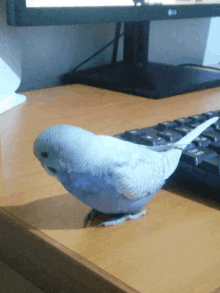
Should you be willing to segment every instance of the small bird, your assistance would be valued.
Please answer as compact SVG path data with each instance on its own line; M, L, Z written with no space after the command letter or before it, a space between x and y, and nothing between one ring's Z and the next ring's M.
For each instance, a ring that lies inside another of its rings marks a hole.
M201 124L177 142L172 144L157 148L140 145L113 137L102 135L98 135L78 127L67 125L55 125L50 128L43 131L39 134L34 143L34 154L48 173L56 177L67 191L84 203L92 208L85 218L84 223L84 228L90 219L101 213L107 214L111 215L110 219L102 224L104 226L116 225L126 220L138 218L146 213L146 210L142 210L147 203L164 184L166 180L173 174L177 167L183 150L189 144L207 128L218 120L218 117L214 117Z

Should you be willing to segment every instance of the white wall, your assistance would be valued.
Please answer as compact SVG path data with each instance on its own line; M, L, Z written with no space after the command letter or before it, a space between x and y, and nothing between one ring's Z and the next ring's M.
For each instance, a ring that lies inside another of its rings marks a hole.
M182 63L193 63L203 65L210 65L220 63L220 39L219 35L220 21L220 17L214 17L212 18L190 19L163 21L155 21L151 22L150 35L150 43L149 60L153 62L166 63L176 65Z
M209 32L211 18L201 18L199 19L185 19L179 20L159 21L155 21L151 22L150 29L150 35L149 60L153 62L164 63L175 65L186 63L203 64L203 60L206 49L206 45Z
M23 76L20 90L33 89L41 87L48 87L60 84L60 76L65 73L70 72L73 68L93 54L114 38L115 28L115 24L109 23L111 24L97 24L91 25L69 26L30 27L24 27L18 28L19 39L21 44L22 58L22 70ZM108 63L111 59L113 46L112 46L84 65L81 69L94 66L102 65ZM122 57L122 46L120 46L119 58Z
M207 40L206 50L204 56L203 64L205 65L214 64L220 63L220 17L216 17L211 19L209 32Z
M20 47L20 43L18 37L18 29L16 28L7 26L6 21L5 4L5 0L1 0L0 5L0 58L2 58L4 62L6 62L16 74L20 77L21 75L21 62Z

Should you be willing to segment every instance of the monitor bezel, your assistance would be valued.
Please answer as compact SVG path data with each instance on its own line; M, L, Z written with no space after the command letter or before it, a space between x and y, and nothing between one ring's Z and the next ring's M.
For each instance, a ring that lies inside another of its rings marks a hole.
M46 8L27 8L25 0L7 0L7 24L14 26L37 26L60 25L75 25L82 24L118 22L139 21L166 20L175 19L198 18L211 17L220 15L220 4L215 4L175 5L149 5L128 7L88 7Z

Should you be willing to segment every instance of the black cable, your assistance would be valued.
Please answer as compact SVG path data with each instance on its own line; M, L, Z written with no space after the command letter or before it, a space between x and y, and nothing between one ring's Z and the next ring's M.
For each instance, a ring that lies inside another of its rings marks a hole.
M116 25L115 38L116 40L114 44L112 59L112 65L115 65L117 61L117 57L118 49L119 39L121 27L121 22L117 23Z
M118 41L118 39L124 35L124 31L123 33L119 34L119 36L115 37L113 40L108 43L102 48L95 53L91 56L75 67L72 72L74 72L80 67L95 57L111 45L117 41Z

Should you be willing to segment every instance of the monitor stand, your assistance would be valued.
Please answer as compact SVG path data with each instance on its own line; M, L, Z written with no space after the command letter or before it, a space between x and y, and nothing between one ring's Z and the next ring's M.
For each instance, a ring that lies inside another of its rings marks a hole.
M213 68L207 68L194 65L179 65L177 66L148 62L149 32L150 22L130 22L125 23L124 44L124 56L122 62L112 62L112 64L84 70L72 72L63 76L63 84L70 84L77 83L99 87L112 90L141 96L151 98L158 99L166 97L209 88L212 87L220 86L220 70Z

